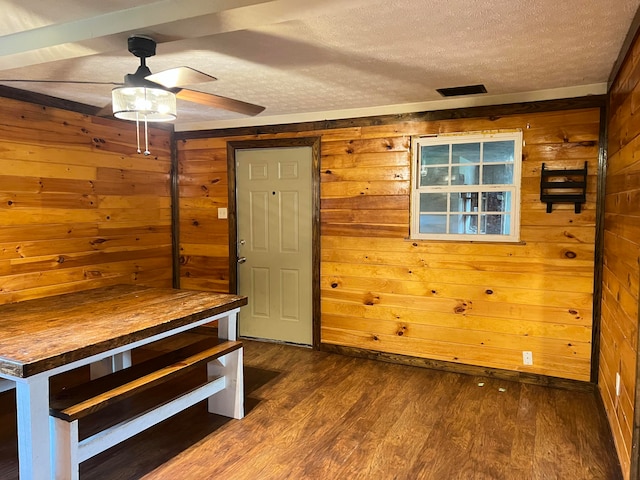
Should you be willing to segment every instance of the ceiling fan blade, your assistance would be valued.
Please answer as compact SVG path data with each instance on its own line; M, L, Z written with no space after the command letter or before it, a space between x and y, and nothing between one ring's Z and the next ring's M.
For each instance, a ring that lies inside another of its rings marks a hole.
M76 84L99 85L111 85L115 86L122 85L124 84L121 82L112 82L90 81L85 81L63 80L50 80L42 79L38 80L32 79L0 79L0 83L10 82L31 83L47 83L70 84Z
M216 78L207 74L186 66L181 66L146 76L145 79L161 85L167 88L171 88L218 80Z
M254 116L262 112L266 108L261 106L237 100L227 97L220 96L213 94L186 89L182 89L176 92L177 98L212 107L231 111L247 115Z

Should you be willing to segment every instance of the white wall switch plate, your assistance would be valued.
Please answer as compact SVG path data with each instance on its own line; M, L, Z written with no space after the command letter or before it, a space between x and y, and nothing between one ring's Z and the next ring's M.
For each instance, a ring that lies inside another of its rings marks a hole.
M218 208L218 219L227 219L228 217L227 208Z
M533 361L532 352L530 351L524 351L522 352L523 358L523 364L526 365L533 365Z

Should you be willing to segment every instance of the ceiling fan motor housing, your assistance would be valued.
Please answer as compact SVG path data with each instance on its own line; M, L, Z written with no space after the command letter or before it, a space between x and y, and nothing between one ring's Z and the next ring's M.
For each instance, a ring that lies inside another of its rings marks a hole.
M147 58L156 55L156 41L150 37L142 35L133 35L128 38L128 49L130 53L139 58Z
M138 34L128 37L128 51L140 59L140 65L134 74L126 74L124 78L124 85L131 86L153 88L162 88L161 86L153 82L146 80L145 77L151 75L151 71L146 65L146 58L154 56L156 52L156 42L150 37Z

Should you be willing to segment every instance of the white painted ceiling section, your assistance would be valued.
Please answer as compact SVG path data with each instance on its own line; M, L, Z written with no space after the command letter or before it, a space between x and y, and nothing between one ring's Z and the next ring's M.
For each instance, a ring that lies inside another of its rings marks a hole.
M570 97L605 93L608 79L639 6L639 0L179 0L0 0L0 79L101 81L121 82L125 74L135 72L139 61L127 51L127 38L132 34L147 34L158 41L157 55L146 61L153 73L185 64L219 78L190 88L265 106L266 110L254 118L182 101L178 105L178 117L174 123L176 131L275 124L433 110ZM0 82L5 85L100 107L110 103L110 85ZM484 83L489 93L445 100L435 89Z

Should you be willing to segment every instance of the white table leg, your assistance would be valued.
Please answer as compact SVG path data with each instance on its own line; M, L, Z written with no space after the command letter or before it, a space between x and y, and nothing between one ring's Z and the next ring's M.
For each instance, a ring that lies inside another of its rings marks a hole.
M219 338L229 340L237 340L237 311L232 311L226 316L218 319L218 334Z
M10 380L0 378L0 392L2 392L10 390L14 388L15 388L15 382Z
M22 381L16 382L17 422L19 469L19 477L23 480L48 480L52 478L51 459L52 454L49 424L49 393L48 376L34 376Z
M95 379L131 366L132 365L131 356L131 351L126 351L103 359L90 365L90 378Z

